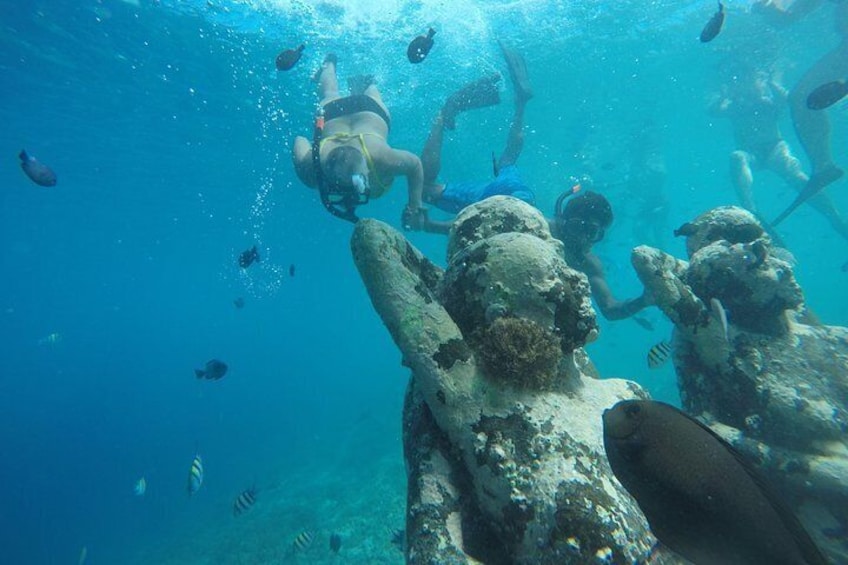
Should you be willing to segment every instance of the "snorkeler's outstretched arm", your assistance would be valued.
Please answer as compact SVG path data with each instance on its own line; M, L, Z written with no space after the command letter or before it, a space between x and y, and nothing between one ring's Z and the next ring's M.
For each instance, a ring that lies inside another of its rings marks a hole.
M292 152L292 157L295 170L298 177L303 183L312 188L317 188L317 182L312 161L312 145L307 139L298 135L295 139Z

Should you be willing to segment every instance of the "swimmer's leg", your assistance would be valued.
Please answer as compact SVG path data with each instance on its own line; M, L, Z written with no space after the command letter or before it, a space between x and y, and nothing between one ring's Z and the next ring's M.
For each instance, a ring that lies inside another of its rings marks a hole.
M318 80L318 92L322 104L340 97L338 82L336 71L337 57L333 54L328 54L325 58L322 66L313 78Z
M740 203L743 207L753 213L757 213L757 208L753 198L752 188L753 182L753 178L751 166L751 160L752 156L747 152L740 150L735 150L730 155L730 174L733 185Z

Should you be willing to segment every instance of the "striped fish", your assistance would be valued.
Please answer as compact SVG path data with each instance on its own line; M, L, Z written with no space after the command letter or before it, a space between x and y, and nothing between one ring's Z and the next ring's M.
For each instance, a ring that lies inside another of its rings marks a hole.
M255 487L252 487L244 491L236 498L233 504L233 515L238 516L247 511L256 503L256 491Z
M667 361L671 352L671 347L669 343L665 341L661 341L650 348L650 349L647 355L647 364L650 369L654 369L659 367Z
M308 530L304 530L295 537L293 544L293 548L296 554L298 552L303 552L307 550L311 545L314 539L314 534Z
M197 453L192 462L188 479L187 489L189 496L195 494L201 487L203 480L204 473L201 456Z

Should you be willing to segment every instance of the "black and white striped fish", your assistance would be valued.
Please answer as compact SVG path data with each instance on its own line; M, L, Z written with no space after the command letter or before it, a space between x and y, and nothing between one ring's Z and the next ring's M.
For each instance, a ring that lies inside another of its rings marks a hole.
M293 542L293 548L295 552L303 552L307 550L311 545L314 539L314 534L308 530L304 530L296 536Z
M659 367L667 361L671 352L671 347L669 343L665 341L660 341L660 342L651 347L647 355L647 364L650 369L654 369Z
M188 480L187 489L189 496L195 494L201 487L203 480L204 473L202 460L199 454L196 454L192 462Z
M236 498L233 504L233 515L238 516L247 511L256 503L256 491L255 487L252 487L244 491Z

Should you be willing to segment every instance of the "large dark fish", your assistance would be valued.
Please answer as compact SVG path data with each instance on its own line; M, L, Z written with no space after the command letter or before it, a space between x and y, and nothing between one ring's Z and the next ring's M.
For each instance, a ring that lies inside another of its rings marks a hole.
M22 150L19 155L22 162L21 167L27 176L35 183L41 186L50 187L57 185L57 177L50 167L40 162L33 157L27 154L26 150Z
M255 244L252 248L242 252L239 256L238 262L240 267L246 269L255 262L260 262L260 257L256 246Z
M305 48L305 44L302 44L295 49L286 49L279 53L276 59L276 67L278 71L287 71L294 67L294 66L300 59Z
M331 533L329 540L329 545L330 549L334 554L338 554L340 550L342 543L342 539L340 534L336 533Z
M433 46L434 42L433 37L436 32L433 28L429 28L428 34L426 36L422 35L417 37L410 42L407 51L408 60L413 64L422 62L426 57Z
M713 40L720 32L724 23L725 15L722 3L719 0L718 5L718 9L705 26L700 35L700 41L703 43L707 43Z
M215 380L219 380L224 377L228 369L227 364L216 359L212 359L206 363L204 369L195 369L195 374L198 379Z
M844 80L837 80L823 84L811 91L806 100L806 105L809 110L822 110L831 106L843 98L848 94L848 81Z
M626 400L603 413L604 445L611 468L620 482L636 500L648 520L651 530L661 543L697 565L824 565L828 562L795 516L769 488L762 477L726 442L704 425L668 404L644 400Z

